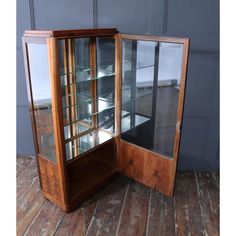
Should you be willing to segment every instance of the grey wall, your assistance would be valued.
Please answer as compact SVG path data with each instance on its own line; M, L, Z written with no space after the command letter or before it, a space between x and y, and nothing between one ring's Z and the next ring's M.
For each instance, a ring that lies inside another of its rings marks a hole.
M217 170L219 167L219 61L219 1L215 0L126 0L73 0L69 1L63 0L43 0L39 1L31 0L19 0L17 9L18 17L18 29L17 40L21 36L24 29L34 28L39 29L58 29L100 27L117 27L121 33L162 35L169 36L190 37L191 43L184 114L183 129L180 150L179 169ZM19 39L17 41L18 64L17 78L17 153L33 154L33 144L28 112L23 68L22 67L22 52Z
M23 57L22 48L21 37L25 29L31 29L30 9L29 5L29 1L23 0L18 0L17 3L17 61L17 102L16 100L17 106L17 153L20 154L34 155L34 150L32 133L30 120L28 108L28 103L26 87L24 70Z

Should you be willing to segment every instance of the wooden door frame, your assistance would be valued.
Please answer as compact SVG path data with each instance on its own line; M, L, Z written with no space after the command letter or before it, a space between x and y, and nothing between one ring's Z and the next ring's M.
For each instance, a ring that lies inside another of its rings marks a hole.
M61 86L60 79L59 56L59 47L57 38L47 38L49 62L50 81L51 85L52 103L52 108L53 122L55 137L56 152L58 177L58 182L60 186L61 190L61 199L60 203L67 212L69 208L69 196L67 167L65 150L64 133L63 115L62 106Z
M116 47L116 93L117 95L115 100L117 109L116 116L116 141L118 149L117 156L117 163L119 172L148 186L160 191L169 196L173 195L174 184L176 173L176 169L178 158L181 133L181 127L183 115L184 102L186 82L187 68L189 49L189 44L190 40L186 38L163 37L146 35L117 34ZM172 43L178 43L183 45L182 58L181 73L180 86L178 100L178 105L176 117L176 129L173 154L172 158L159 154L123 140L121 138L121 116L122 76L122 40L138 40L159 42Z

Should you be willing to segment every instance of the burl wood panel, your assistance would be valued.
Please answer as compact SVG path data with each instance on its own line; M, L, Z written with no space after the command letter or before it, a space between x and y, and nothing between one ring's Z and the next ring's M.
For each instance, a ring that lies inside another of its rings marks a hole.
M60 185L58 177L58 171L57 166L50 161L47 160L43 158L39 155L38 157L39 163L40 177L41 179L43 192L44 192L49 195L54 199L57 201L61 201L63 200L62 191L60 187Z
M118 167L118 169L122 174L127 176L146 185L155 189L169 196L173 195L172 194L173 188L173 183L172 178L173 178L171 169L173 164L174 164L173 160L166 158L160 156L156 154L139 147L133 144L120 140L119 143Z

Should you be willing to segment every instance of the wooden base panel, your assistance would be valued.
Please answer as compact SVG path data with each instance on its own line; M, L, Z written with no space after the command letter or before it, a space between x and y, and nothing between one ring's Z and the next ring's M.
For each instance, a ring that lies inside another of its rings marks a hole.
M85 200L92 196L97 191L102 188L117 176L118 172L145 185L161 192L168 196L172 196L174 182L172 173L175 163L172 159L164 158L152 152L138 146L116 138L111 140L95 150L79 158L72 161L67 164L68 171L69 197L69 202L67 205L62 198L58 185L56 165L46 159L39 157L39 164L41 175L43 193L46 198L53 202L64 211L68 213L72 211Z
M65 212L68 213L71 211L70 208L70 206L65 204L61 201L59 201L43 190L42 190L44 197L48 200L52 202Z
M57 165L56 165L50 161L38 155L39 169L41 181L42 188L44 193L45 193L49 196L54 199L58 202L63 202L63 193L62 195L63 190L60 187L60 179L57 177L59 176L58 169Z
M119 154L117 158L118 167L118 171L122 174L144 184L145 185L155 189L163 193L168 196L172 196L173 192L173 187L174 181L172 181L173 176L172 169L172 165L174 165L174 161L171 159L161 157L157 154L151 152L140 147L122 140L120 140L118 146L119 144Z

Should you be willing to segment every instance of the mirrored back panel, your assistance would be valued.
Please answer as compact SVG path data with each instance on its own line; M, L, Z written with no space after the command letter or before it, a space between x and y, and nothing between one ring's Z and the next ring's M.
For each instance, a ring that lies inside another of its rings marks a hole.
M178 100L181 74L183 45L179 43L172 43L149 41L122 39L122 86L121 97L122 101L121 120L121 138L124 140L140 146L159 154L172 158L175 140L177 116Z

